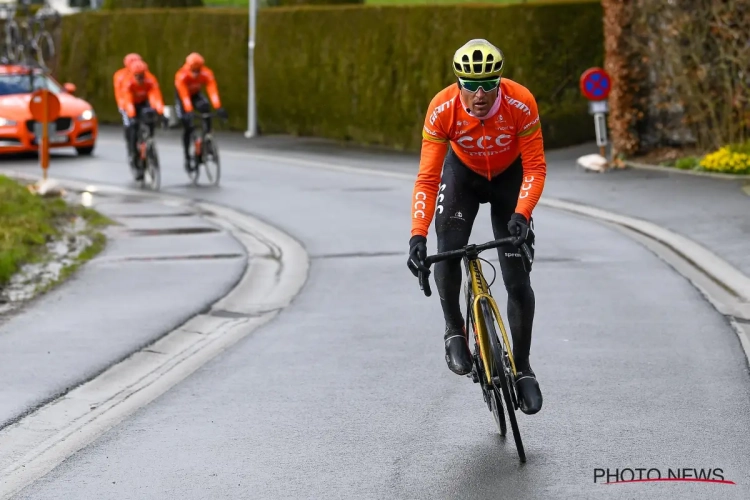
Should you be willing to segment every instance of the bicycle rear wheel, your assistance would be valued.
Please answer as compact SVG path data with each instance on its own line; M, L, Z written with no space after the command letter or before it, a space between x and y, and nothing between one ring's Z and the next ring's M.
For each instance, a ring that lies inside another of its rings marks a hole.
M525 464L526 458L522 440L515 413L516 405L515 407L514 399L511 395L513 379L509 364L503 362L505 355L504 350L497 335L497 331L495 327L496 320L489 304L485 297L480 300L480 307L485 325L485 329L489 337L492 357L492 366L491 370L493 383L494 392L497 394L498 389L497 384L499 382L505 405L511 425L518 454L521 462Z

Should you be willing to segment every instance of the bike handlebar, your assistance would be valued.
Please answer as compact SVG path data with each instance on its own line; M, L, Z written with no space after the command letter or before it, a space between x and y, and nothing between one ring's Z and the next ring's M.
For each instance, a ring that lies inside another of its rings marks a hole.
M229 120L226 118L224 118L218 115L217 111L212 111L207 113L194 111L193 114L194 119L199 118L199 119L214 118L219 118L222 122L226 122Z
M512 243L517 238L513 237L506 237L482 244L478 245L473 244L467 245L460 249L427 256L424 261L424 266L428 269L427 273L419 271L418 276L420 288L427 297L431 296L431 289L429 283L429 268L431 264L443 261L462 257L469 254L476 255L486 250L495 248ZM528 272L534 262L527 244L523 243L520 248L524 267Z

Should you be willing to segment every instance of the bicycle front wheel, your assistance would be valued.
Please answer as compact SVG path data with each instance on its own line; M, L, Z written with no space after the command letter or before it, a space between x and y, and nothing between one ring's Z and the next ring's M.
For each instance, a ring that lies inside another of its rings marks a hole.
M210 136L206 136L203 145L204 150L203 153L204 160L203 164L206 172L206 176L209 183L215 186L218 186L220 178L220 163L218 151L218 148L214 139Z
M197 141L198 137L194 129L190 136L190 140L188 148L188 154L189 162L186 168L186 172L192 184L197 185L200 173L201 159L200 151L198 149Z
M160 170L158 158L154 144L150 142L147 147L147 151L146 166L144 174L144 180L151 190L156 191L160 190Z
M513 376L509 365L503 362L505 353L497 334L496 324L496 320L491 307L487 299L482 297L480 304L482 314L486 333L489 337L492 362L491 372L493 383L493 390L499 398L498 392L502 392L503 397L513 433L516 446L521 463L526 463L526 458L522 440L515 413L515 408L514 399L511 395ZM500 385L499 389L497 386L498 382Z

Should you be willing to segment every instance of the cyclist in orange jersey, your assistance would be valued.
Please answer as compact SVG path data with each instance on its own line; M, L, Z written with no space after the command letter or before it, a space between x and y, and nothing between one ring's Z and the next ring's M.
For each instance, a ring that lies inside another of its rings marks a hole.
M130 53L125 56L123 62L124 67L116 71L113 76L113 82L115 102L117 103L119 112L123 118L123 122L124 134L127 141L128 129L126 121L127 117L125 111L118 106L121 100L120 89L123 80L127 78L129 74L128 65L135 60L141 60L141 55L134 53Z
M138 125L144 114L156 113L159 119L163 121L164 106L163 99L156 79L149 74L147 64L139 59L130 62L128 66L129 74L121 81L119 92L120 98L118 105L123 111L123 118L127 131L127 145L131 166L134 164ZM153 136L155 123L149 123L150 132Z
M113 78L114 94L116 102L120 103L119 102L119 91L120 85L124 78L126 78L129 73L128 66L133 61L142 59L140 55L136 53L130 53L125 56L123 62L123 68L119 69L114 73Z
M516 82L503 78L504 56L499 49L485 39L473 39L457 50L453 58L453 69L458 81L439 92L430 103L424 124L421 157L411 203L412 225L408 265L414 275L426 270L424 263L427 254L426 239L431 221L435 217L438 253L459 249L467 244L480 204L489 203L494 237L517 237L511 246L498 248L501 271L508 295L508 318L513 340L513 354L518 374L516 382L522 412L533 415L542 408L542 394L529 362L535 299L530 282L530 270L526 269L518 247L526 243L533 257L534 241L532 213L542 193L546 175L546 165L541 127L535 98L528 89ZM459 304L462 277L460 260L448 260L435 264L435 282L439 293L446 326L444 335L447 365L454 372L463 376L472 370L472 358Z
M193 130L193 111L196 110L200 113L209 113L211 103L222 119L227 119L227 112L222 108L216 80L212 71L205 64L205 60L200 54L193 52L186 57L185 63L175 74L176 107L177 115L183 122L183 142L185 165L185 169L189 171L197 167L190 164L189 155L190 136ZM211 118L204 118L203 123L204 130L211 133ZM210 100L210 104L201 91L205 85Z

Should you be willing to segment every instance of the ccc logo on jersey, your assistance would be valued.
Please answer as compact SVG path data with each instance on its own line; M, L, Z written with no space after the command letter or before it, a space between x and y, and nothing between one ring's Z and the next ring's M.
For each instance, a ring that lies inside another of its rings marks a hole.
M490 136L485 136L479 137L475 142L475 138L469 135L465 135L459 138L455 142L458 144L464 149L472 149L476 148L481 149L491 149L496 146L501 147L508 147L512 142L513 136L506 134L502 134L494 138Z

